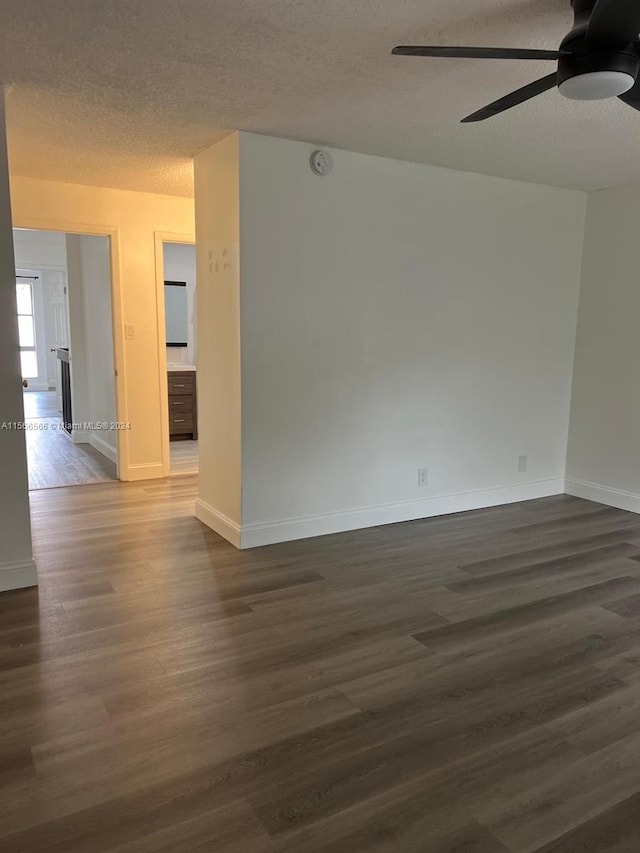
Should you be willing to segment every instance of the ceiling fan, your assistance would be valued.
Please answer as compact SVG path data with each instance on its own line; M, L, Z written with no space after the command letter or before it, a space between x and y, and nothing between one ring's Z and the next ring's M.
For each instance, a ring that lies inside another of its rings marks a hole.
M571 0L575 18L573 28L563 40L558 50L475 47L397 46L391 53L398 55L431 57L544 60L557 60L558 66L556 71L529 84L484 107L463 119L464 123L484 120L513 107L557 86L562 94L570 99L591 100L617 97L640 111L640 0Z

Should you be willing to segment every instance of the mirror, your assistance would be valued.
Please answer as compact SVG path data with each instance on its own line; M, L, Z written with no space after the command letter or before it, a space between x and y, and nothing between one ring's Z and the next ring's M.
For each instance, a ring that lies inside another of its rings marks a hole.
M165 281L165 311L166 333L166 346L171 347L188 347L187 296L187 289L186 282Z

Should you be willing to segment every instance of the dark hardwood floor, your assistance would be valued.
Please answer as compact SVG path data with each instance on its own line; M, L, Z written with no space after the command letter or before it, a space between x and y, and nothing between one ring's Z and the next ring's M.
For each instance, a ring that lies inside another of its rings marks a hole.
M640 516L564 496L238 553L193 518L196 479L188 476L150 483L116 483L32 493L41 589L0 595L0 851L6 853L338 853L409 851L424 853L637 853L640 849Z

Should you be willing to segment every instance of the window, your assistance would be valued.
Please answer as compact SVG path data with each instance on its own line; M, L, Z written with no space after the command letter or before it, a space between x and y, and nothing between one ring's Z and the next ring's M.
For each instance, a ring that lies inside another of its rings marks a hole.
M37 378L38 374L35 334L33 290L31 283L16 282L16 286L21 366L23 379Z

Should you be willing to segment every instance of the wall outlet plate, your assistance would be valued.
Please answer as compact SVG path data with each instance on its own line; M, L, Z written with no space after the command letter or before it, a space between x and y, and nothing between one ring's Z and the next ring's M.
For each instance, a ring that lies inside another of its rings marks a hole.
M423 487L428 485L428 468L418 468L418 486Z

